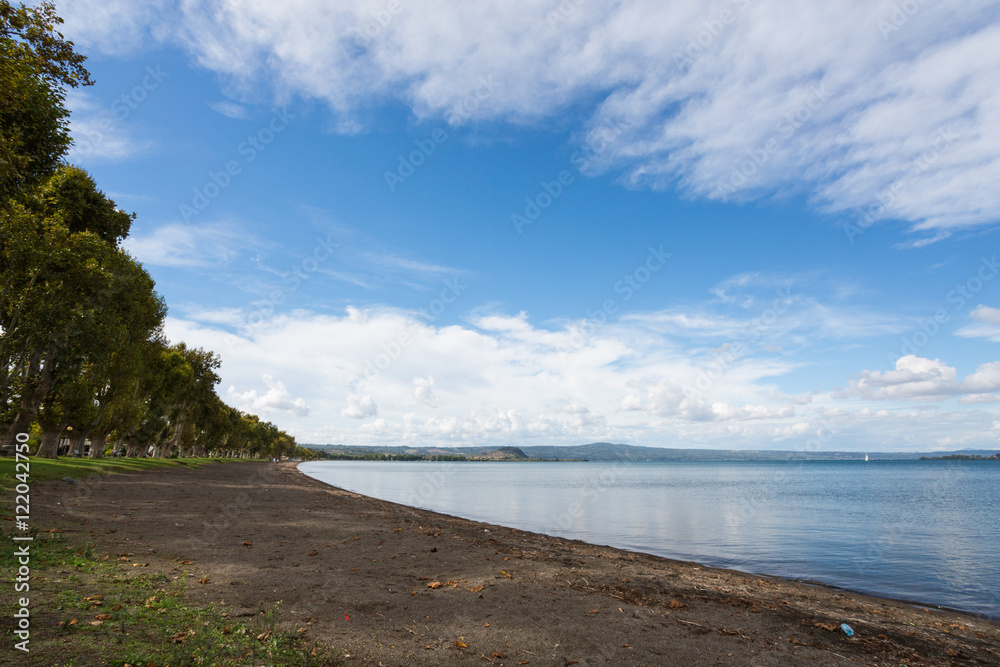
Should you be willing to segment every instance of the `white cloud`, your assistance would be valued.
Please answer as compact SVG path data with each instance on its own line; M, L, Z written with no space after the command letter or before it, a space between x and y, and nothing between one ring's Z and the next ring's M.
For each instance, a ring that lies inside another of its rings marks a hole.
M984 338L996 342L1000 342L1000 309L980 305L969 314L973 322L956 331L957 335L970 338Z
M239 408L247 412L267 418L277 412L289 412L299 417L309 416L310 410L304 399L292 397L284 383L276 380L271 375L265 374L261 378L268 389L266 393L260 395L255 388L242 393L238 392L235 386L230 386L227 393L228 398Z
M232 119L246 119L248 115L246 107L237 103L229 101L220 101L208 105L213 109L222 115Z
M227 264L246 251L260 247L261 242L235 222L221 221L196 225L168 224L143 233L134 232L123 242L123 246L141 262L148 265L181 268L205 268Z
M414 388L414 399L421 405L429 407L439 407L443 404L435 395L433 390L434 380L431 375L426 378L413 378Z
M378 406L369 394L355 394L348 397L348 406L341 411L341 416L353 419L364 419L378 415Z
M71 90L67 95L66 104L72 113L70 121L70 131L73 141L68 158L72 162L117 161L125 160L153 146L151 141L137 139L131 129L123 123L119 115L109 106L102 105L91 94L77 90Z
M929 234L913 244L931 241L956 228L996 222L1000 193L992 186L1000 175L1000 90L994 83L1000 60L1000 27L995 0L925 3L899 20L892 1L845 0L836 4L737 0L628 0L616 3L556 3L548 0L400 3L400 11L378 22L375 15L386 7L365 0L273 2L269 0L239 0L221 5L200 0L139 8L133 3L81 2L71 4L67 27L72 37L108 50L142 41L151 30L158 39L183 44L199 65L226 76L234 89L252 92L268 86L280 102L294 95L326 101L345 131L357 132L365 109L394 99L403 101L421 119L445 119L455 124L486 120L538 123L579 104L590 104L590 118L576 129L585 171L620 170L625 182L636 186L675 187L695 196L738 201L802 191L820 208L833 212L873 212L875 218L897 218Z
M898 358L893 371L863 371L856 380L851 380L849 388L839 393L841 397L861 397L868 400L900 399L905 400L937 400L951 396L971 394L981 396L988 393L1000 391L1000 362L982 364L976 371L959 382L957 370L936 359L932 360L911 355ZM984 402L973 398L966 403Z

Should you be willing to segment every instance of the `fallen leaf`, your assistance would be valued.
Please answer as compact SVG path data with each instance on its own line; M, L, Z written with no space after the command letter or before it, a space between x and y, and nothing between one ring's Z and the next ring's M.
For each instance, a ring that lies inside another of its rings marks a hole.
M253 548L253 546L252 541L244 541L242 544L244 547L249 549Z
M492 651L491 657L497 659L506 659L507 657L505 653L499 652L494 651L493 653Z
M310 552L309 556L315 556L319 553L318 550L312 550L314 551Z
M265 641L270 638L271 633L269 632L265 632L258 635L257 635L256 639L260 641Z
M211 582L210 578L206 576L198 580L199 585L200 584L207 584Z
M587 611L589 612L587 613L595 614L599 613L599 609L592 609Z
M456 640L454 645L459 648L466 648L469 646L463 642L459 640Z
M102 614L95 616L95 619L99 621L109 620L113 617L112 616L108 614Z
M816 622L813 626L818 628L833 632L838 630L839 626L835 624L824 623L820 622Z
M431 582L426 585L427 588L436 589L441 588L443 584L442 583L438 581L433 581L435 582Z
M470 588L468 590L475 593L484 590L485 587L482 585L478 585Z
M89 623L91 625L96 627L97 626L103 625L103 621L99 620L96 620Z
M188 632L181 632L173 635L170 640L173 643L181 643L186 640L188 636Z
M671 600L668 604L669 608L674 609L681 609L686 608L686 604L678 600Z

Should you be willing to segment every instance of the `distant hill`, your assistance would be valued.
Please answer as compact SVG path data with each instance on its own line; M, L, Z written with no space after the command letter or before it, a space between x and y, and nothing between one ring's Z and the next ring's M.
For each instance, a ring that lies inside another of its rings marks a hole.
M451 457L460 456L473 460L508 460L541 459L605 461L776 461L799 460L864 460L865 452L845 452L827 451L823 452L783 450L730 450L663 448L599 442L582 445L560 446L487 447L362 447L339 445L304 445L321 451L352 456L383 454L410 458ZM918 460L922 457L979 456L985 458L998 454L998 450L980 450L965 449L952 452L868 452L870 460Z

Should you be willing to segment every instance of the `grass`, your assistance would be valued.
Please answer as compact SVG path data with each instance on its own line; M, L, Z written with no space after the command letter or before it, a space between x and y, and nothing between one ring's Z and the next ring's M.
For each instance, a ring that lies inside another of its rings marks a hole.
M288 665L321 666L338 664L336 655L330 649L309 641L299 629L282 624L279 604L261 608L246 618L231 618L225 609L216 605L185 606L186 573L178 566L174 575L148 570L143 563L133 561L131 555L99 555L89 545L81 548L71 545L57 532L36 534L31 546L31 651L17 662L26 665L100 665L145 667L175 665ZM3 539L0 543L0 566L6 574L16 570L13 541ZM11 619L13 601L4 615Z
M72 458L49 459L30 457L29 476L31 482L58 480L67 476L77 479L98 475L154 468L166 468L200 466L211 462L232 461L261 461L253 459L187 458L182 459L138 458L106 458L100 459ZM2 458L0 462L0 487L6 491L14 487L18 481L14 477L17 472L15 458Z

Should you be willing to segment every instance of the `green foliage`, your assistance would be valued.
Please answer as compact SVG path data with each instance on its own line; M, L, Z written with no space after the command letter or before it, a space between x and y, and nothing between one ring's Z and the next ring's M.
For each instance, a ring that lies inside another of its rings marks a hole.
M75 52L72 44L55 29L63 20L56 15L53 3L46 2L35 7L13 6L6 0L0 0L0 207L23 194L53 171L65 155L71 142L68 131L68 112L64 106L64 86L73 87L92 84L89 74L83 66L85 57Z

